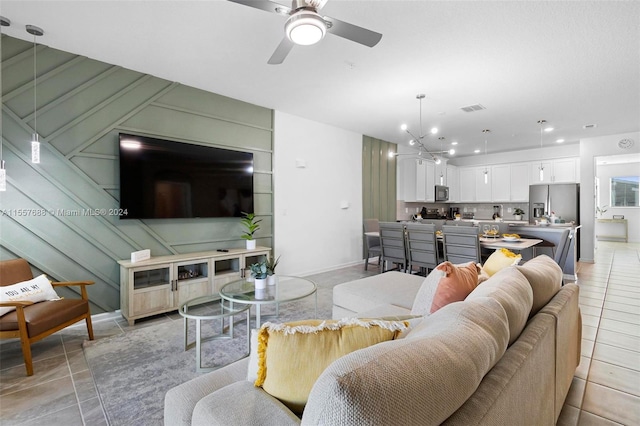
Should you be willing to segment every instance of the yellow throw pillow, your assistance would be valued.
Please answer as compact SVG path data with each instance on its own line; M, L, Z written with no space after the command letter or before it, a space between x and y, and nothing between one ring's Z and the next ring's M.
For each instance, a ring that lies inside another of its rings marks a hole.
M492 253L482 267L483 271L487 273L490 277L496 273L500 270L509 266L516 265L519 263L522 258L521 254L517 255L505 248L501 248Z
M405 321L363 320L352 318L338 320L309 320L279 324L265 323L261 328L258 335L258 372L255 386L261 386L268 393L278 399L296 414L302 414L312 387L323 371L335 360L354 351L382 342L395 339L408 325Z

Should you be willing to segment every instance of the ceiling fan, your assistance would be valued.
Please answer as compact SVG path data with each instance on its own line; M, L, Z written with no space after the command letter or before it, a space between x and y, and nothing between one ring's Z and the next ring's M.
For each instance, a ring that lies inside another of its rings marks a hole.
M318 15L318 11L326 4L327 0L292 0L292 6L288 7L268 0L228 0L232 2L278 14L288 16L285 26L285 36L269 60L267 64L281 64L292 49L294 45L309 45L314 44L322 40L327 32L369 47L375 46L382 39L382 34L327 16Z

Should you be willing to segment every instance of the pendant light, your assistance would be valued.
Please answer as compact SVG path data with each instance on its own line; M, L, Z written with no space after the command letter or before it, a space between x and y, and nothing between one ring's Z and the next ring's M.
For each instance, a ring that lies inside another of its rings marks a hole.
M444 177L442 167L440 170L439 183L440 185L444 185ZM439 137L440 143L440 152L443 153L442 149L442 145L443 141L445 138L443 137ZM440 163L435 163L438 164Z
M539 120L538 123L540 126L540 147L542 150L543 138L543 127L546 122L546 120L542 119L544 120ZM544 167L541 159L539 170L539 178L540 182L544 181Z
M489 129L485 129L481 131L485 134L485 162L484 179L484 183L488 185L488 170L487 151L487 136L490 131Z
M42 36L44 33L42 29L33 25L26 25L26 30L28 33L33 35L33 56L34 86L34 132L32 136L31 147L31 161L36 164L40 162L40 145L39 136L37 132L37 60L36 52L37 48L36 39L37 36Z
M3 154L2 119L2 115L0 111L0 191L6 191L6 180L7 178L5 166L5 162L3 158ZM0 59L2 56L1 47L2 31L2 27L6 26L10 26L10 20L4 17L0 16ZM0 105L2 105L2 68L0 65Z

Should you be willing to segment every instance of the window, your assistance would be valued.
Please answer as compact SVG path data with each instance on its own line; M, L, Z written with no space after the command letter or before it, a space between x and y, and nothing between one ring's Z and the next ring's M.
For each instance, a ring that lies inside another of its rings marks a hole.
M639 186L640 176L623 176L621 177L612 177L610 186L611 192L611 207L639 207Z

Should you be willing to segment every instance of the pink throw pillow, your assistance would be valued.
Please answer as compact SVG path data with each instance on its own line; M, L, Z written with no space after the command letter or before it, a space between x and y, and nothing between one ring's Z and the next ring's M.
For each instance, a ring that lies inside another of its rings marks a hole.
M433 313L450 303L464 300L478 285L478 276L479 270L474 262L461 265L455 265L448 261L440 264L436 269L443 271L446 275L440 279L433 300L430 313Z

